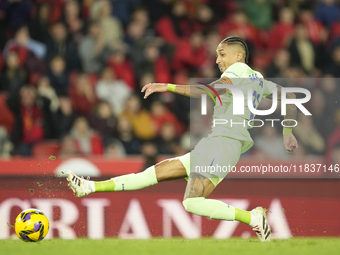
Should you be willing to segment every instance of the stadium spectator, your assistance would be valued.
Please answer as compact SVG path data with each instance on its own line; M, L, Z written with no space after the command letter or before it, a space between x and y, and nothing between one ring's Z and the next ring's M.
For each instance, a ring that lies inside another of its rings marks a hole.
M124 112L123 110L122 115L123 116L127 118L128 118L132 125L134 133L135 133L136 137L143 140L147 140L153 138L155 135L155 129L152 123L152 120L150 114L147 110L143 109L141 105L140 98L136 95L132 95L126 100Z
M180 40L184 39L189 37L191 33L191 28L190 24L188 20L188 15L186 5L181 1L175 1L172 6L170 15L165 15L160 18L155 25L155 29L158 35L165 39L166 42L176 45Z
M14 51L11 51L7 56L5 65L3 69L0 74L0 91L9 91L10 89L19 88L24 85L27 79L27 74L24 68L21 67L19 61L18 53Z
M72 137L74 138L76 142L76 146L80 153L84 155L99 155L103 154L104 150L104 147L99 135L94 131L90 128L87 120L85 117L79 116L75 121L72 128L71 133Z
M75 157L80 155L80 153L77 147L76 141L74 137L73 137L69 134L65 134L61 139L61 143L60 141L61 146L58 157L65 158Z
M143 4L149 12L150 22L156 27L157 24L156 24L158 20L165 16L168 16L171 11L173 5L173 1L165 1L153 0L149 0L147 1L143 1Z
M118 140L114 138L112 138L108 141L107 142L105 147L105 151L104 153L106 158L110 159L123 158L126 156L125 150L123 144Z
M53 112L57 110L59 106L59 102L56 91L54 89L51 85L50 82L49 78L45 76L40 76L37 82L36 88L37 87L38 96L45 98L48 102L49 108L51 112Z
M54 132L53 131L55 139L56 138L60 138L71 130L73 124L77 116L77 114L73 111L72 104L70 97L66 94L60 94L58 97L58 101L59 107L52 113L52 117Z
M91 11L91 15L92 19L97 20L98 20L99 25L103 34L103 39L105 44L113 48L116 43L122 40L123 33L122 29L122 25L120 21L115 17L111 16L112 8L110 1L106 0L99 0L101 1L96 1L92 4Z
M88 33L81 41L79 47L79 54L82 64L83 70L86 72L99 73L102 69L107 61L110 52L108 47L105 41L103 36L103 32L97 22L92 22L89 27Z
M42 59L45 57L46 53L46 46L43 44L37 41L30 38L29 31L27 27L28 26L23 26L16 31L14 39L9 40L6 44L3 53L4 51L4 56L7 56L9 52L10 51L14 49L21 48L21 47L26 49L34 53L37 58Z
M276 52L273 60L265 69L265 73L267 78L277 78L284 77L284 73L286 72L290 65L290 53L285 49L281 49Z
M45 135L50 133L47 125L44 125L44 116L49 115L49 107L46 105L42 105L42 109L37 102L37 94L36 89L32 86L27 85L22 87L19 91L11 91L10 95L8 99L8 104L15 117L15 122L13 130L11 135L11 139L15 147L16 152L20 155L25 156L30 156L32 147L35 143L41 141Z
M299 143L303 145L305 150L307 154L318 155L323 155L323 154L325 150L325 141L323 138L314 126L313 121L311 116L307 116L303 114L299 114L298 117L297 122L298 120L298 124L294 129L294 133L298 140L299 138Z
M333 163L339 163L340 161L336 162L333 162L334 158L333 152L336 150L340 143L340 112L338 109L337 118L336 116L337 127L330 135L328 138L326 147L325 160L328 166ZM337 153L338 152L334 153L337 154Z
M153 74L155 78L155 82L160 82L158 83L170 81L171 77L169 64L165 56L161 54L159 47L154 42L150 42L146 47L145 46L143 59L137 64L136 69L137 77L139 78L145 73L153 73Z
M10 142L9 135L5 127L1 125L0 126L0 159L3 158L10 158L13 147L12 143Z
M286 6L290 8L294 13L294 15L298 15L303 11L301 10L308 9L314 9L316 2L320 0L286 0Z
M105 144L107 139L108 140L115 135L116 131L117 121L116 117L113 114L111 106L109 102L105 101L99 101L95 107L95 108L92 114L90 114L89 119L89 123L92 128L100 135Z
M69 92L72 102L72 106L75 111L80 114L87 115L89 114L92 107L96 104L97 100L98 100L94 90L94 86L92 85L88 74L79 74L74 85L72 85Z
M110 104L112 109L116 116L120 115L124 107L124 103L131 93L131 91L126 83L122 80L117 80L115 72L109 67L107 67L102 71L101 78L96 85L95 89L97 97L102 100L107 100Z
M61 21L52 25L51 29L50 40L46 43L47 47L47 51L46 62L50 62L55 55L60 55L65 59L67 66L67 70L77 70L81 69L81 66L78 54L76 48L68 38L67 35L67 29Z
M338 99L339 101L340 87L339 80L334 78L333 76L329 74L325 74L324 76L323 74L323 79L321 80L320 89L324 92L326 99L327 97L326 104L326 112L330 115L335 117L336 114L336 110L340 107L337 106Z
M285 149L282 145L282 137L278 135L276 128L271 126L271 123L265 123L261 131L261 135L257 137L255 137L254 142L254 144L258 154L256 154L260 157L268 159L275 159L277 160L282 159L286 159L290 156L286 153L285 154Z
M127 46L128 50L126 51L127 57L131 60L133 64L136 69L138 68L138 64L142 62L144 58L144 49L147 44L151 40L155 40L154 34L151 32L152 33L147 33L144 23L137 21L134 20L128 24L124 41Z
M7 104L7 95L6 97L5 93L0 93L0 107L1 111L0 118L0 126L5 128L7 134L11 134L14 124L14 116L12 112L9 108Z
M38 7L38 11L37 16L33 18L30 22L28 26L30 35L33 39L38 41L42 43L47 43L50 37L49 32L51 10L51 6L47 3L41 3Z
M204 78L210 78L217 77L220 75L220 71L218 69L216 65L216 45L218 45L221 40L221 37L217 30L212 30L205 36L204 41L206 54L205 61L199 68L198 72L202 74Z
M203 137L207 136L210 132L210 130L205 129L204 124L201 118L194 116L196 117L191 117L190 122L190 128L182 135L180 143L183 149L184 149L189 152L190 151L194 149L194 148Z
M308 32L309 39L313 42L313 44L317 46L325 43L328 37L328 35L327 31L323 25L320 21L316 20L311 9L306 8L301 10L299 17L301 23L304 24Z
M19 0L15 1L11 0L2 0L0 3L0 9L2 14L2 19L3 19L8 31L12 33L22 26L28 23L30 16L32 5L31 1L27 0Z
M193 31L202 33L203 35L207 35L211 30L216 28L216 21L214 17L212 9L207 5L203 4L199 4L195 9L195 18L193 24Z
M154 29L150 26L151 24L149 18L149 13L147 9L142 6L138 6L140 7L135 8L132 13L131 16L131 22L128 23L135 22L136 22L140 24L144 27L148 29L148 30L152 30Z
M140 143L139 138L138 140L134 134L134 133L132 125L130 121L127 117L122 116L118 119L117 128L117 138L123 145L126 152L126 154L131 155L139 154L140 152Z
M124 38L124 42L129 46L129 50L128 52L130 57L134 59L137 54L137 60L134 60L138 62L138 58L142 58L140 53L144 47L145 45L146 37L145 39L146 27L142 22L136 21L134 20L127 25L126 34Z
M117 17L123 24L124 26L128 24L129 23L131 18L134 19L135 15L135 12L141 10L146 10L143 8L138 8L138 5L140 5L142 1L140 0L132 0L128 1L124 0L116 0L111 2L113 8L112 12L113 16Z
M144 159L144 165L142 169L143 170L144 170L153 165L156 163L157 163L157 159L158 153L157 146L151 141L147 141L143 143L141 147L141 153Z
M183 155L184 151L185 150L181 148L179 140L176 135L175 125L174 127L173 123L167 122L166 122L161 127L159 136L156 137L155 142L157 146L157 150L159 154Z
M306 151L306 149L305 149L303 144L299 144L299 147L293 152L295 153L291 155L290 160L299 162L304 161L310 157L314 157L315 159L315 155L308 155Z
M69 74L67 70L66 69L66 65L65 60L62 56L58 55L56 55L56 56L52 58L47 74L51 82L52 86L56 91L58 93L64 93L68 90L69 84Z
M186 70L191 71L195 69L200 67L205 62L207 57L206 54L206 49L204 43L204 38L201 33L194 33L190 36L190 40L181 40L178 44L172 60L172 67L175 71L182 70Z
M232 35L236 35L242 38L248 42L249 41L254 45L257 47L261 47L262 45L262 41L261 43L260 37L257 30L253 25L248 22L246 14L243 11L239 10L232 14L231 18L228 17L228 18L219 23L219 33L223 36L221 37L226 37Z
M70 0L66 2L64 6L63 21L67 26L72 38L72 42L76 45L79 45L80 39L81 41L82 36L85 32L86 26L86 20L85 20L81 18L80 7L77 1L75 0Z
M326 65L323 69L324 72L332 75L335 77L339 77L340 71L340 44L339 44L332 49L331 56L328 65Z
M272 12L273 6L273 1L261 0L246 0L245 2L244 9L245 7L245 12L250 23L253 25L257 28L266 30L270 28L273 22Z
M190 106L190 102L187 98L180 95L174 94L174 97L172 107L172 111L178 119L180 121L186 125L187 126L189 126L189 120ZM190 84L190 79L187 72L179 72L175 75L174 80L175 84L181 84L183 85ZM148 97L151 98L152 95Z
M149 110L153 101L154 101L161 98L161 96L165 96L163 94L161 95L154 94L150 95L150 99L152 100L144 100L143 98L143 94L141 94L139 93L145 84L152 83L156 82L155 81L155 78L153 74L154 73L147 72L143 74L139 81L139 88L137 89L136 90L138 96L140 97L142 105L144 108ZM149 101L151 102L148 102Z
M8 35L6 29L3 25L0 25L0 48L1 50L0 55L3 55L1 54L4 47L8 39L8 37L7 39ZM0 62L2 58L3 57L0 57ZM1 22L1 18L0 20Z
M334 131L335 127L334 115L328 114L326 107L326 98L322 90L318 89L314 89L311 94L310 107L310 111L313 117L313 121L314 125L325 141L326 141L330 134ZM327 125L324 124L327 123Z
M268 46L269 48L277 50L278 49L286 47L288 43L290 38L293 34L295 30L294 21L294 15L291 9L287 8L283 8L280 10L279 17L279 21L273 25L269 33L268 40L267 39Z
M183 130L182 127L174 114L169 111L164 104L160 101L154 101L151 106L151 117L156 130L157 135L159 135L162 128L165 123L171 123L173 126L175 130L176 137L178 137L182 134Z
M291 37L291 39L288 45L288 49L290 53L291 65L294 66L301 66L307 74L312 74L315 70L315 65L317 57L317 53L316 49L308 37L308 31L304 25L298 24L295 30L295 35Z
M333 164L339 164L340 160L340 144L338 144L333 148L331 158L331 163ZM334 172L334 176L335 175L339 177L339 171L338 171L333 168ZM333 165L335 166L337 165Z
M330 36L329 36L331 40L334 40L339 38L340 36L340 20L338 21L333 24L331 31L330 29ZM330 39L328 38L326 37L326 39Z
M117 80L123 80L128 86L132 91L135 90L136 84L135 78L135 74L133 70L132 64L130 60L126 58L125 52L122 50L116 50L109 59L108 64L112 69L114 72L116 76Z
M334 23L340 19L340 8L338 3L334 0L321 0L316 7L315 11L315 15L316 19L320 20L326 27L331 28Z

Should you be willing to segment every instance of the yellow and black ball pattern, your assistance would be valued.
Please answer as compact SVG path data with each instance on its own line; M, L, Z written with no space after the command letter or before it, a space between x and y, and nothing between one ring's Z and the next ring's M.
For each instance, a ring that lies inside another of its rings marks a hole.
M43 240L46 236L49 230L49 222L47 218L44 213L37 209L28 209L21 212L17 217L15 223L15 231L20 239L26 242L35 242Z

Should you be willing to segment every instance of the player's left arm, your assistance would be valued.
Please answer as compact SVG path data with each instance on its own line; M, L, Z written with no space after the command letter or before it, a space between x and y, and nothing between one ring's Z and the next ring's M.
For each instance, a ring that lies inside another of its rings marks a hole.
M298 144L296 139L292 132L292 128L284 127L283 130L283 140L284 146L286 150L289 153L293 153L294 149L298 148ZM296 122L297 112L297 108L295 104L287 104L286 114L284 117L286 126L292 126L295 124L294 119ZM278 101L281 101L281 90L282 86L276 85L277 91L277 97ZM296 97L297 96L293 93L290 92L286 93L287 100L288 99L295 99ZM265 98L272 99L272 94L270 94Z
M226 77L223 77L209 84L203 85L204 84L190 85L179 85L175 84L157 83L151 83L144 86L141 91L142 93L145 92L144 99L145 99L150 95L153 93L158 92L164 92L169 91L185 96L195 98L200 98L202 94L207 94L207 90L210 93L215 94L215 92L220 95L227 93L229 90L225 88L215 88L216 83L217 84L229 84L230 78L226 79ZM211 87L216 90L212 91Z

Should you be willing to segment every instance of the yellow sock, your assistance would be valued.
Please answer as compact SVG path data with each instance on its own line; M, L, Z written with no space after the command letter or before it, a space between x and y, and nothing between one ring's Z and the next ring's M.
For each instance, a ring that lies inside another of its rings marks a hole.
M144 171L140 173L136 174L130 174L116 177L106 181L98 182L94 182L94 192L106 192L117 191L132 190L136 190L144 188L158 183L156 176L155 170L155 166L151 166Z
M94 181L95 192L107 192L114 191L115 186L116 186L113 180L107 180L109 181L95 182Z
M251 218L252 216L250 211L246 211L236 208L235 209L235 220L242 222L248 225L250 224L251 220Z

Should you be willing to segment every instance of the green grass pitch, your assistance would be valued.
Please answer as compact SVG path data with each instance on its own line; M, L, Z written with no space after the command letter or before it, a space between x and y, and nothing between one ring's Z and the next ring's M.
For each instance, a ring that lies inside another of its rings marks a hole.
M268 243L261 243L258 239L252 238L248 239L234 238L223 240L208 238L196 239L192 240L180 238L170 238L172 239L157 238L145 240L126 240L114 238L107 238L100 240L81 239L71 240L51 239L36 243L28 243L18 240L0 240L0 254L9 255L15 254L34 255L99 255L103 254L108 255L116 255L129 254L144 255L159 254L163 255L182 254L188 255L192 254L196 255L207 254L211 255L220 254L235 254L239 255L246 254L258 255L273 254L277 255L282 254L286 255L293 254L303 255L318 254L325 254L329 255L334 254L340 254L340 238L294 238L286 240L273 240Z

